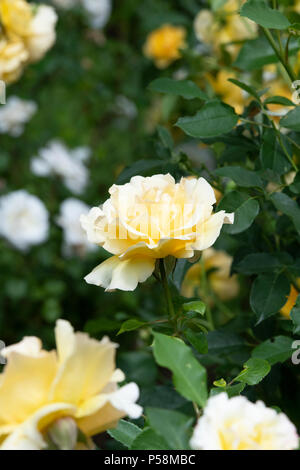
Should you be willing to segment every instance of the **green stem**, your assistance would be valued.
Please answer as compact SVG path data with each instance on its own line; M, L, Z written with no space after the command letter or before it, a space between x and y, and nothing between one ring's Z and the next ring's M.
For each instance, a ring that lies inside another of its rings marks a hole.
M215 327L213 319L212 312L208 304L206 306L206 317L208 322L210 326L210 330L212 331L215 330Z
M271 129L272 127L263 123L261 123L254 121L246 119L240 116L239 115L239 119L245 123L253 125L260 127L260 126L262 127Z
M201 284L202 282L204 292L206 293L209 291L206 273L204 263L202 258L200 262L201 264ZM210 326L211 331L212 330L215 330L215 327L211 310L209 305L207 301L206 303L206 318Z
M297 170L298 172L298 168L297 166L290 155L289 154L282 140L281 134L279 130L276 127L273 121L271 119L270 121L274 130L276 134L280 145L282 149L288 160L296 172Z
M270 31L266 28L262 27L263 32L268 41L273 49L280 62L281 62L285 69L291 81L293 82L297 79L290 65L285 59L284 55L277 47L277 45Z
M163 258L161 258L159 262L160 266L161 280L165 296L168 310L168 313L171 319L175 319L175 312L169 287Z

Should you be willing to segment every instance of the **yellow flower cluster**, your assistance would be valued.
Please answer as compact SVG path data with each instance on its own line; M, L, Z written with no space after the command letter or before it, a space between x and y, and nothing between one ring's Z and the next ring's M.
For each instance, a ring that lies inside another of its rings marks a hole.
M51 6L30 4L25 0L0 0L0 79L7 83L15 82L21 75L26 64L34 62L40 59L53 44L55 41L55 26L57 19L56 13Z

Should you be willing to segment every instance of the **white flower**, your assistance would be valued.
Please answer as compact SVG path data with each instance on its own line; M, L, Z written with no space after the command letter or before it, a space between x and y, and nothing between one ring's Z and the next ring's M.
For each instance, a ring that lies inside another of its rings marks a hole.
M296 428L284 413L278 413L273 409L267 408L263 402L259 401L255 403L248 401L246 397L240 396L229 398L226 393L221 393L209 399L205 408L203 416L199 419L194 431L190 444L192 449L201 450L292 450L298 447L298 439Z
M116 98L116 106L115 108L116 112L127 117L128 119L132 119L136 118L137 114L137 108L134 102L128 99L126 96L122 95L118 95Z
M54 43L56 38L55 27L57 20L57 15L55 11L52 7L45 5L41 5L37 7L37 11L31 21L30 27L30 31L28 35L26 35L26 44L29 51L30 57L30 61L36 61L43 57L46 52L51 48Z
M108 21L111 14L112 4L111 0L82 0L83 6L87 12L89 19L91 27L100 29L104 27Z
M73 251L77 249L84 252L88 250L93 250L97 247L92 244L87 240L85 232L81 226L80 220L80 216L88 211L89 211L89 207L83 202L77 199L73 198L68 198L61 204L60 209L60 213L56 221L59 226L63 229L65 246L65 253L68 254Z
M36 245L42 243L47 239L49 226L48 221L48 213L44 205L40 199L24 190L18 190L1 197L0 200L0 234L19 249L24 250L28 249L31 245Z
M31 161L31 168L34 174L41 176L46 176L52 174L56 174L60 176L69 190L76 194L79 194L83 192L87 183L89 174L84 164L90 154L90 149L86 147L80 147L70 151L62 142L55 140L50 142L47 146L39 151L39 155Z
M13 96L8 99L6 104L0 107L0 133L5 134L5 133L9 134L14 137L20 136L23 132L25 123L30 120L37 109L37 105L32 101L27 101L23 100L16 96Z

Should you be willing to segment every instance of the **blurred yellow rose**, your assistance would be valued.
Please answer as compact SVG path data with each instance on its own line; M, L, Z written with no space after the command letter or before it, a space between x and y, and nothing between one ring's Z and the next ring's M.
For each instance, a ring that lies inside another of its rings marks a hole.
M181 57L180 50L186 47L185 39L186 35L186 30L182 27L166 24L153 31L148 36L144 48L144 54L149 58L153 60L158 68L166 68L171 63Z
M300 14L300 0L295 0L294 10L298 13Z
M230 272L232 261L232 257L225 252L210 248L203 251L201 261L193 265L188 271L182 285L182 296L189 297L202 296L202 290L201 279L204 268L210 287L219 298L224 301L230 300L238 295L239 291L239 284L236 275L230 276Z
M19 78L26 63L34 62L40 59L53 44L56 38L55 27L57 16L53 8L46 5L40 5L30 4L24 0L0 0L0 21L3 26L3 30L0 37L0 78L7 83L11 83Z
M195 18L194 23L194 31L197 39L213 47L215 51L218 51L223 44L250 39L254 37L257 31L257 25L252 21L240 16L238 12L240 7L245 2L236 0L231 0L227 2L215 12L205 9L201 10ZM235 44L231 44L225 49L234 56L238 51L240 46Z
M208 80L210 83L216 94L220 96L223 101L233 107L238 114L241 114L247 101L247 97L245 92L234 84L227 80L230 78L236 78L234 73L226 70L221 70L215 75L217 76L208 75Z
M0 13L1 21L4 27L5 31L10 34L14 34L21 37L26 35L30 27L30 24L33 16L33 12L32 5L28 4L26 0L0 0Z
M299 286L299 291L291 284L290 288L290 292L286 302L284 306L281 308L280 313L285 317L289 319L290 317L291 310L292 310L296 303L297 298L299 294L300 288L300 278L297 279L297 283Z
M112 343L105 337L100 342L90 338L86 333L75 333L68 321L58 320L55 328L57 351L42 351L40 339L33 337L26 337L18 344L5 348L1 353L8 361L1 376L0 387L0 450L36 450L45 448L47 444L45 438L48 427L62 417L72 417L81 431L87 436L92 436L115 425L120 418L126 415L136 418L140 416L142 409L135 403L139 393L137 385L132 382L118 389L117 383L124 380L124 375L120 370L115 368L115 356L116 344Z
M23 41L16 37L12 37L8 39L3 36L0 36L0 79L7 83L11 83L19 78L28 59L29 55L27 50L24 45Z
M195 253L208 248L214 244L224 223L233 223L233 214L227 214L224 210L213 214L213 206L216 201L214 190L204 178L183 178L177 184L171 174L148 177L134 176L126 185L113 185L109 191L111 197L100 207L95 207L86 215L81 216L82 227L87 233L88 240L101 246L106 250L114 255L95 268L85 279L88 283L104 287L109 291L115 289L128 290L134 290L139 282L144 282L154 272L156 259L172 256L176 258L192 258Z

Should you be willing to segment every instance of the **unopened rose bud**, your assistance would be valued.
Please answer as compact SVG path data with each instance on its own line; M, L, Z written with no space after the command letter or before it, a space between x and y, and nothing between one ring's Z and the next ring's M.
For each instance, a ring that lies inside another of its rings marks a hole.
M74 449L77 442L78 431L76 423L71 417L65 417L57 420L48 428L48 432L47 434L53 444L61 450L70 450Z

